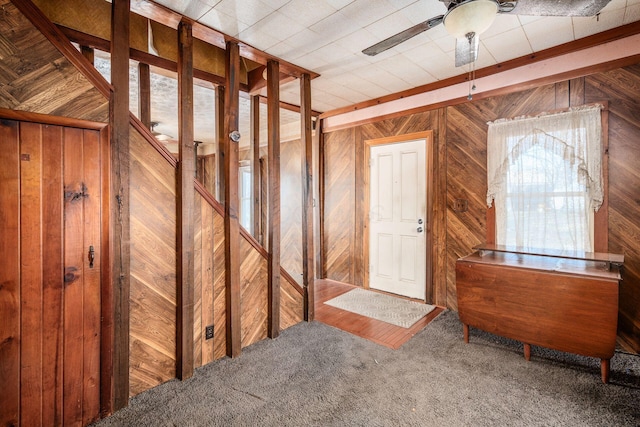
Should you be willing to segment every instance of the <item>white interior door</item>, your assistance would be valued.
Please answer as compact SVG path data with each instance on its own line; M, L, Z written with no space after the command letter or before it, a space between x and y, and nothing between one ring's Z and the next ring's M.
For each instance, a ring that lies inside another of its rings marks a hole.
M413 298L426 299L426 223L426 140L422 139L392 144L372 146L370 150L370 193L369 222L370 226L369 269L369 287Z

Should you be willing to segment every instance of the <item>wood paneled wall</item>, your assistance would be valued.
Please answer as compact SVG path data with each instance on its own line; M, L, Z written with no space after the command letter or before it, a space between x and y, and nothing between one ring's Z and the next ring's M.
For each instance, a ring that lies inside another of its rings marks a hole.
M80 73L72 65L15 7L9 0L0 0L1 15L0 24L0 108L24 111L102 122L108 121L109 107L108 100Z
M149 145L135 129L130 128L131 159L130 174L131 271L130 356L130 394L134 395L175 377L176 347L176 170Z
M434 245L447 250L435 250L434 273L435 302L456 310L455 259L471 252L473 246L486 241L486 144L487 122L500 118L535 113L600 101L609 101L609 252L625 253L625 267L620 292L619 336L640 352L640 239L640 144L640 64L611 71L458 105L335 131L324 135L324 228L323 245L324 277L362 286L362 250L359 236L363 231L360 218L367 213L362 201L362 144L365 139L392 136L423 130L433 130L437 149L435 179L441 181L440 192L434 196L444 201L436 209L436 227L442 227L444 232L434 237ZM454 212L453 204L456 199L468 200L468 211Z

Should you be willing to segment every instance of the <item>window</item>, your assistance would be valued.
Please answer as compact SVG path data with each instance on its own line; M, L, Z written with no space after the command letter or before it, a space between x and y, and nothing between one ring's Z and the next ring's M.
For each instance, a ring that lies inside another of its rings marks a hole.
M252 194L252 180L251 167L248 165L241 165L239 168L239 172L238 176L239 180L239 209L240 213L239 218L240 225L250 232L252 227L251 218Z
M500 120L489 124L488 143L488 186L487 203L495 206L496 244L521 247L565 251L594 252L594 213L603 203L603 192L601 167L602 151L600 105L574 109L560 113L508 120Z

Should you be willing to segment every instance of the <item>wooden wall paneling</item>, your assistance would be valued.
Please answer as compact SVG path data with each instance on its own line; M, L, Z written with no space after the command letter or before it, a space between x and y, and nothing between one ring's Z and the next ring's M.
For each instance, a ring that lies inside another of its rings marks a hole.
M131 396L176 377L176 264L166 260L177 260L176 245L176 216L177 212L176 195L176 172L173 166L138 133L132 130L131 135L131 328Z
M203 220L203 212L204 208L202 198L199 194L196 194L194 200L194 212L193 216L194 234L194 278L193 291L194 295L193 310L194 315L193 330L193 352L194 368L202 366L202 348L204 340L203 311L202 305L203 301L203 289L205 285L203 282L203 266L205 263L203 249L203 234L206 227Z
M23 425L39 425L42 420L42 354L42 343L43 321L41 309L43 305L42 290L42 242L41 238L42 226L41 220L42 190L42 148L41 125L23 122L20 126L20 151L21 155L20 174L21 195L20 200L20 295L21 308L20 341L21 345L20 370L20 403L21 421ZM77 396L78 401L81 401L81 389ZM65 386L65 394L69 389ZM81 344L78 348L81 354ZM73 408L68 412L72 414Z
M562 109L570 107L570 82L567 80L555 83L555 109Z
M352 284L362 287L368 288L368 283L364 284L364 270L368 267L364 266L365 251L368 259L368 252L369 248L364 248L364 239L360 237L369 232L365 228L365 217L370 209L364 204L365 200L365 175L369 174L368 165L368 161L365 160L365 154L364 141L362 137L361 128L356 128L355 131L354 159L355 167L355 205L354 220L355 232L353 244L354 248L354 259L352 263L352 271L351 275L353 279Z
M19 209L20 199L20 154L18 121L0 120L0 162L3 166L0 170L0 231L3 236L0 240L0 256L4 264L0 271L0 281L3 285L3 290L0 294L0 310L3 314L3 320L0 324L0 355L0 375L3 385L0 389L0 400L2 404L0 412L0 425L20 425L20 368L21 364L20 351L20 322L21 310L20 287L20 213Z
M269 164L268 177L269 195L268 202L269 218L268 227L268 326L268 337L273 338L279 337L280 327L280 257L281 253L280 246L281 231L280 220L280 119L279 110L280 106L279 85L279 63L270 59L267 63L267 73L268 153Z
M323 277L342 282L351 284L353 279L351 266L354 255L353 245L355 224L355 152L354 147L355 129L348 129L324 135L323 152L322 156L324 168L323 182L323 216L322 220L323 228Z
M240 272L242 310L241 314L242 336L242 347L245 347L268 337L268 319L269 315L268 304L268 291L267 287L268 279L268 272L267 261L246 239L239 237L239 246L241 259Z
M112 2L111 17L111 80L113 88L110 101L111 155L111 163L114 167L112 174L112 193L116 198L111 214L113 220L111 226L113 238L114 251L111 268L115 282L113 286L115 307L114 330L115 339L114 374L114 410L127 406L129 395L129 347L130 295L130 212L129 167L130 156L129 151L129 41L130 27L129 22L130 0Z
M227 320L226 309L227 305L226 300L226 270L225 235L224 216L214 210L213 215L213 296L214 300L213 304L214 326L214 359L218 359L223 357L227 354L226 349L227 349L226 342L227 342L226 333L227 329L226 324Z
M261 205L260 209L261 213L260 218L260 225L262 246L268 251L269 250L267 234L268 232L268 220L269 212L267 207L269 195L268 176L268 159L262 156L259 160L260 190Z
M192 377L194 366L193 355L194 335L194 227L194 192L193 180L195 176L195 161L193 107L193 40L191 23L183 20L178 27L178 92L179 131L178 200L179 205L178 216L178 263L177 276L178 282L177 305L178 309L177 318L177 374L180 379L186 379Z
M302 278L304 293L304 321L310 321L314 319L315 292L314 287L315 276L314 217L314 202L313 151L311 106L311 86L309 74L302 74L300 80L301 106L300 110L301 124L301 157L302 203Z
M34 18L39 28L51 23L29 2L21 1L16 3L6 2L3 6L3 15L4 19L0 20L0 36L3 40L2 74L0 80L3 85L3 91L0 100L0 108L34 112L103 122L108 119L109 104L107 97L109 85L77 50L71 44L59 43L55 46L29 21ZM102 83L98 89L57 49L62 48L65 52L84 64L84 72L93 69L92 74L97 75ZM29 19L22 12L26 5ZM20 9L15 7L19 3Z
M294 279L298 284L302 285L304 268L303 257L303 224L302 220L303 214L303 189L301 157L302 151L301 140L297 139L280 144L280 229L280 264Z
M83 310L82 328L83 334L83 380L82 424L87 425L98 419L100 411L100 373L101 357L100 353L101 313L101 272L102 268L101 247L101 197L101 160L100 133L92 130L82 130L83 173L81 187L85 189L82 206L83 212L82 234L83 238L80 263L83 263L84 285L82 290ZM91 259L91 248L93 248L93 259ZM77 146L73 149L78 150Z
M230 133L238 131L239 107L239 78L240 66L239 45L234 42L228 42L226 52L224 119L223 145L225 150L223 154L224 158L225 244L226 310L227 318L226 323L227 355L231 357L239 356L241 351L241 301L239 232L238 207L239 203L238 192L238 141L232 141Z
M637 143L640 137L640 64L585 77L585 103L608 101L609 107L608 129L609 155L608 181L609 185L608 199L608 250L615 253L623 253L625 257L622 282L620 288L618 326L618 335L630 349L640 352L640 280L640 225L637 220L638 214L638 200L640 200L640 173L637 166L640 162L640 147Z
M583 77L573 79L569 80L569 106L579 106L585 104L585 78Z
M138 67L138 104L139 118L146 128L151 129L151 96L150 69L149 64L139 62Z
M205 327L209 325L214 325L214 335L215 333L214 302L214 278L213 274L214 264L214 210L209 204L203 201L198 197L200 201L201 245L201 264L200 269L201 287L199 295L201 320L199 329L201 338L203 338ZM201 348L201 364L205 365L214 360L214 340L210 340L202 339Z
M305 311L304 304L305 295L297 291L296 285L283 275L281 290L281 310L280 314L281 320L281 326L282 330L286 329L299 323L303 320L309 321Z
M251 133L250 138L249 158L251 167L252 185L251 190L252 194L251 213L251 234L262 244L260 225L260 209L261 207L260 192L259 160L260 156L260 96L251 96L251 102L250 121L251 125L250 129Z

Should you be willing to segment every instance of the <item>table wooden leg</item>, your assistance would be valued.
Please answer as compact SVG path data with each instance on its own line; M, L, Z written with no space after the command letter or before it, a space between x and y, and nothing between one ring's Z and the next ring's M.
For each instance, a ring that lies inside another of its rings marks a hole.
M464 342L467 343L469 342L469 327L467 324L463 324L463 330Z
M610 366L610 360L608 359L601 359L601 374L602 382L606 384L609 382Z
M523 344L524 348L524 357L526 361L530 361L531 353L531 345L526 343Z

